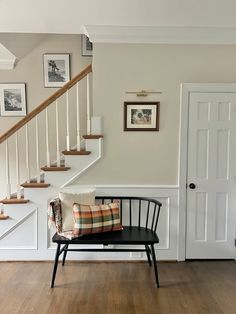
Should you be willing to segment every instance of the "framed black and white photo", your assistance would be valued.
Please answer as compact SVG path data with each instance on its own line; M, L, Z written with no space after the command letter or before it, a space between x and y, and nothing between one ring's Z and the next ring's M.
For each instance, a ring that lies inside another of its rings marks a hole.
M70 80L70 55L68 54L44 54L44 83L45 87L61 87Z
M159 131L159 111L160 103L158 102L125 102L124 105L124 131Z
M86 35L82 35L81 38L82 44L81 42L82 48L82 56L92 56L93 54L93 46L92 41L91 43L89 39Z
M1 116L26 116L26 85L23 83L17 83L15 84L0 84L0 100Z

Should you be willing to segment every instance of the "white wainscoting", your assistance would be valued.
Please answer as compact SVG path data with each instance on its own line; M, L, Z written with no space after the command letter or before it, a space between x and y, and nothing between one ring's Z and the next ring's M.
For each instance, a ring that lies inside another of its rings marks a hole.
M8 221L9 226L4 227L1 221L0 238L0 260L50 260L54 258L55 251L55 247L50 240L54 231L47 228L47 205L50 199L56 196L54 190L51 196L47 191L44 198L36 192L31 193L35 202L19 209L8 208L11 217L14 217L12 222ZM176 186L155 186L119 185L77 186L73 185L65 190L74 192L78 189L91 187L96 189L96 195L103 196L109 195L112 196L139 196L156 198L163 204L160 215L157 233L160 239L160 243L156 247L157 256L158 260L178 260L178 240L179 226L178 222L179 212L179 188ZM146 259L146 255L141 253L132 253L122 252L118 253L108 252L95 253L85 252L81 253L73 252L69 252L67 258L71 260L132 260L137 259L139 260Z
M134 196L149 197L154 198L159 200L162 204L157 231L158 237L159 235L160 243L156 246L157 258L160 260L177 260L178 238L178 217L179 213L178 198L179 190L177 186L161 186L151 185L147 186L135 185L109 185L105 186L95 186L96 192L97 195L126 196ZM146 255L139 253L132 254L126 253L122 253L124 259L146 259ZM114 259L117 259L116 255L120 258L120 256L116 253Z

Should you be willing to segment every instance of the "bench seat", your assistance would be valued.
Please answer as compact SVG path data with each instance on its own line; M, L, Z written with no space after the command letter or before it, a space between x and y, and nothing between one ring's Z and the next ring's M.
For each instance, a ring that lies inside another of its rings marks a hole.
M52 241L56 243L65 244L97 244L110 245L108 244L115 245L124 245L128 244L132 245L140 245L145 244L143 245L159 243L159 239L156 233L149 229L142 227L138 227L134 226L130 227L126 225L123 230L117 231L86 235L81 236L81 237L70 240L56 234L53 236Z

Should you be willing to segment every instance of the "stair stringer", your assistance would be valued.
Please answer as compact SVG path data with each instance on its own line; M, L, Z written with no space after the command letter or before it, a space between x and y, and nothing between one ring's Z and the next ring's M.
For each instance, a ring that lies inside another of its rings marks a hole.
M68 186L72 183L81 175L86 171L101 158L102 154L102 138L98 139L92 139L86 140L86 150L91 152L91 154L83 156L79 155L71 156L69 155L65 156L65 164L71 168L67 171L63 172L45 172L45 182L50 183L52 186L60 188Z
M100 138L98 139L93 139L85 140L85 146L87 151L91 151L91 154L86 156L88 157L86 158L80 155L81 159L80 168L78 168L76 173L67 181L61 187L65 187L72 184L74 182L85 172L92 166L100 160L102 156L102 146L103 140L104 139ZM75 158L72 157L74 156L66 156L65 161L70 165L77 166Z

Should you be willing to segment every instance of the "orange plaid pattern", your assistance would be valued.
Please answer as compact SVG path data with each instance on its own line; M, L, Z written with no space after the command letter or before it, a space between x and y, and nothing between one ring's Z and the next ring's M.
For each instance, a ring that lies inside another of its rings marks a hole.
M118 203L113 203L102 205L80 205L74 202L73 209L73 213L75 222L74 229L74 236L79 236L89 234L97 233L106 232L110 231L123 230L123 228L120 222L120 212Z

